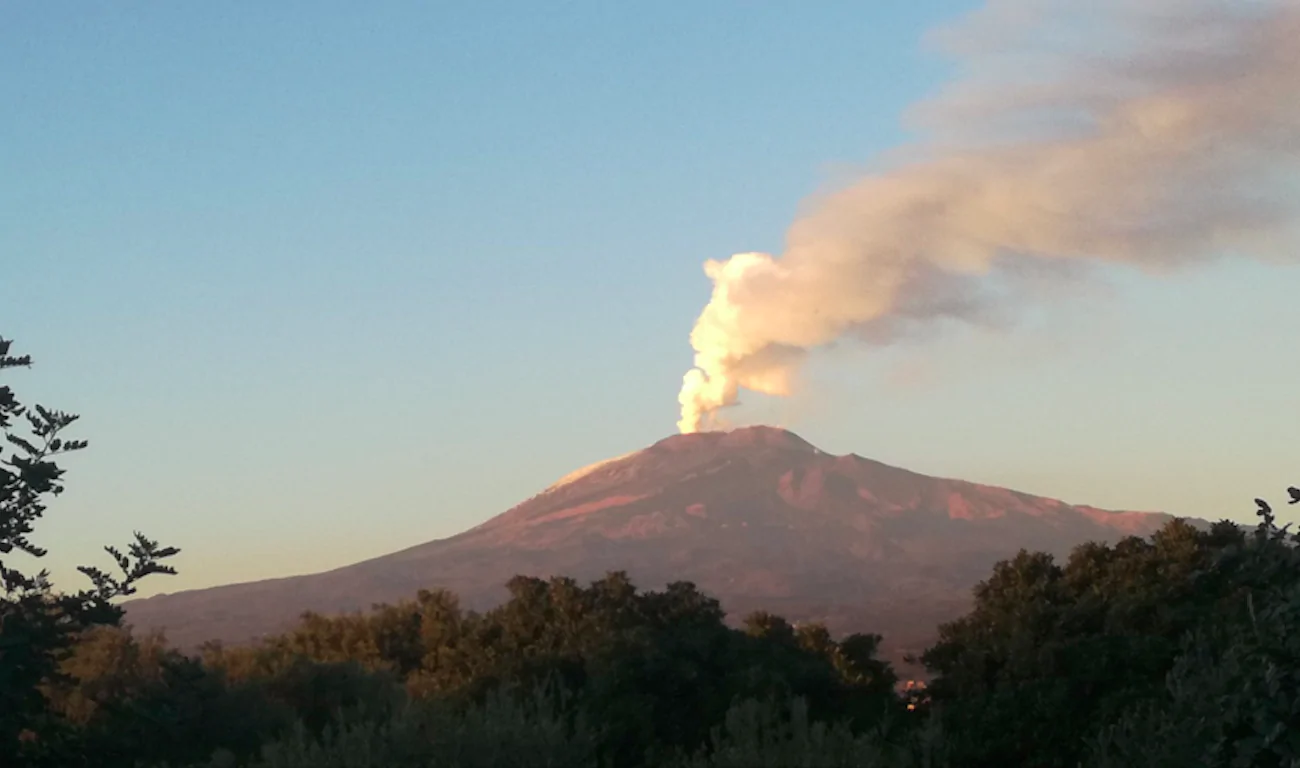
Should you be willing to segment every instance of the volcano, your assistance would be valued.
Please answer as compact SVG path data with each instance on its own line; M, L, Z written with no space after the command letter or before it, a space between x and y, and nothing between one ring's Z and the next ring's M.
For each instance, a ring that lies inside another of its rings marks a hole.
M459 594L464 606L483 610L505 599L505 581L517 574L595 579L612 570L626 571L636 585L647 589L686 579L720 600L733 621L758 608L798 621L822 621L834 632L866 631L884 634L883 653L893 661L923 649L935 636L937 624L960 615L970 604L971 587L989 574L992 565L1024 548L1065 555L1079 543L1150 534L1172 518L1162 513L1108 511L957 480L925 476L854 455L828 455L789 431L767 427L671 436L640 451L580 469L519 505L461 534L327 572L155 596L126 603L127 622L141 629L162 628L177 646L192 649L207 639L239 644L289 627L302 611L345 612L411 597L421 588L445 588Z

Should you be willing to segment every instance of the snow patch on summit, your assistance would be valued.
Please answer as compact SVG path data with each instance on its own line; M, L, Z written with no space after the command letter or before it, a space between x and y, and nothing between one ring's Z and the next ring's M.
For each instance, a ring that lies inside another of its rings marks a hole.
M602 460L586 466L572 472L566 475L547 488L545 492L553 491L577 481L606 466L631 456L638 452L634 451L622 455Z

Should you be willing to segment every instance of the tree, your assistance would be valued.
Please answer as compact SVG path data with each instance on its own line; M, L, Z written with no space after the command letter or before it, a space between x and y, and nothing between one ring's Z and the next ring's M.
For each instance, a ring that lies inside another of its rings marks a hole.
M1291 766L1300 764L1300 731L1295 728L1300 711L1300 558L1300 537L1276 526L1270 504L1257 500L1260 522L1252 536L1239 536L1197 579L1204 584L1235 584L1234 597L1238 610L1224 612L1190 632L1159 696L1125 712L1116 722L1103 728L1091 746L1091 763L1101 768L1124 765L1233 766ZM1300 488L1288 488L1292 504L1300 503Z
M124 554L116 547L105 547L122 573L120 577L91 566L78 568L90 581L90 588L74 592L56 592L45 569L28 575L13 562L15 554L39 558L48 553L29 538L47 509L46 501L62 493L64 470L55 459L85 448L88 442L63 437L79 416L37 405L27 408L7 385L0 385L0 431L5 439L0 445L0 762L36 761L42 755L51 760L59 747L57 735L67 727L50 709L40 686L60 676L59 668L79 634L92 627L118 624L123 612L110 601L134 593L137 582L151 574L176 572L161 561L178 553L177 548L161 547L138 532ZM30 356L10 356L12 342L0 337L0 372L32 365Z
M776 615L755 614L748 633L728 627L720 604L688 582L673 583L658 591L639 592L624 572L613 572L585 586L570 578L515 577L508 582L509 600L484 614L462 611L454 594L422 591L415 601L375 606L370 613L335 616L304 615L298 626L251 649L208 648L208 661L238 681L267 681L267 691L317 727L304 706L319 696L287 696L276 680L296 664L318 676L320 666L353 661L370 672L394 675L417 700L440 702L462 713L474 712L498 695L515 696L519 705L539 690L570 723L587 722L602 759L613 765L653 765L680 751L694 752L708 743L711 729L722 722L734 701L803 699L813 720L847 720L847 726L873 728L902 706L893 690L895 678L887 663L876 658L879 635L855 635L837 643L820 624L795 627Z
M1241 721L1208 728L1207 711L1227 712L1228 701L1252 718L1262 711L1241 696L1247 690L1295 691L1296 681L1279 671L1294 663L1294 649L1267 639L1270 626L1281 638L1300 579L1300 562L1285 534L1272 527L1271 509L1254 536L1225 520L1204 531L1176 519L1146 540L1132 536L1111 546L1092 543L1078 546L1062 568L1048 554L1024 552L996 566L990 579L976 587L974 608L968 615L940 627L940 640L921 657L935 677L928 690L957 764L992 765L1078 766L1088 755L1099 732L1107 735L1099 752L1120 765L1196 765L1212 748L1226 754L1236 749L1245 725ZM1260 741L1271 750L1283 732L1269 719ZM1199 754L1196 764L1169 758L1174 755ZM1257 765L1290 764L1222 761L1210 765ZM1155 735L1180 734L1155 745Z
M263 743L287 731L298 713L268 696L265 686L229 685L220 672L169 647L160 632L136 637L125 627L99 626L81 634L62 668L68 679L45 687L51 708L75 729L74 737L59 764L68 768L136 768L140 765L192 765L206 760L219 750L246 757L255 754Z

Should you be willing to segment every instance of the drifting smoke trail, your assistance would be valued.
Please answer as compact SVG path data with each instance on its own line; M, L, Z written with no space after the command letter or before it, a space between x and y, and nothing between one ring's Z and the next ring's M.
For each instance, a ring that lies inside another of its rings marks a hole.
M963 76L937 99L919 106L911 117L927 137L886 169L819 200L790 228L783 256L747 252L704 265L714 291L691 334L696 366L683 378L680 430L686 433L710 427L715 410L735 403L740 388L773 395L788 395L807 351L847 336L882 345L944 319L979 322L1032 301L1036 288L1092 264L1121 264L1156 272L1222 257L1291 258L1300 239L1300 193L1295 172L1300 151L1300 4L1295 0L1094 0L1085 4L1066 0L994 1L939 38L962 66Z

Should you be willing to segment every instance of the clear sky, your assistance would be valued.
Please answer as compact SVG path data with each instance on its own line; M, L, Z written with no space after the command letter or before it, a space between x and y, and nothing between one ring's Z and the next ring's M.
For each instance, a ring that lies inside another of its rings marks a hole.
M150 585L164 591L326 569L452 534L500 512L583 464L638 448L675 431L677 390L692 358L687 336L711 289L701 262L748 250L777 251L803 199L907 138L900 115L950 76L948 64L921 45L924 31L969 9L973 2L847 3L280 2L3 3L0 20L0 331L39 364L8 377L20 394L84 415L79 433L92 447L69 461L69 493L54 503L38 537L59 580L135 529L182 548L179 576ZM1107 291L1077 297L1003 335L963 332L884 351L842 345L814 358L808 387L793 400L750 399L737 418L787 425L826 450L1100 506L1250 520L1252 499L1300 481L1300 291L1297 268L1227 263L1162 279L1116 272Z

